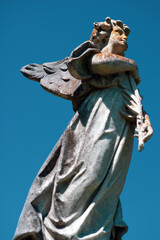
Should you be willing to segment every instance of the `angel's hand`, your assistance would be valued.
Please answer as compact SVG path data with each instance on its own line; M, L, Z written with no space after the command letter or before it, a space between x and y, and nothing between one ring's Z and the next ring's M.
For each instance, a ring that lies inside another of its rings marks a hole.
M142 138L143 135L143 141L146 142L151 138L153 134L153 130L151 126L152 125L149 125L145 123L143 123L139 129L139 131L136 127L136 132L137 132L134 136L138 138L139 138L140 134Z
M145 123L143 123L141 127L141 131L143 132L143 138L144 144L146 142L152 137L153 133L153 129L152 129L151 125L149 125Z
M146 134L144 140L144 142L146 142L151 138L153 134L153 130L151 126L147 125L146 126Z
M150 120L148 114L143 110L144 117L144 121L143 126L144 124L145 133L146 133L144 137L144 142L146 142L152 137L153 133L153 129L152 129Z

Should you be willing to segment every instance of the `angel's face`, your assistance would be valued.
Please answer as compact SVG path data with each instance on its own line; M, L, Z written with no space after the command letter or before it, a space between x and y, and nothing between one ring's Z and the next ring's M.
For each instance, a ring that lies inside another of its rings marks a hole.
M123 30L123 29L118 26L115 26L112 31L109 39L108 45L111 45L113 50L112 49L113 53L124 56L124 51L126 51L128 47L128 46L126 42L127 40L127 36L126 36L124 31Z

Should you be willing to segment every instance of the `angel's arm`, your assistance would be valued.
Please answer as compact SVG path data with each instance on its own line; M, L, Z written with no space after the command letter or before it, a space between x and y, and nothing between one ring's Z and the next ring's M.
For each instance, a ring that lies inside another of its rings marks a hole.
M137 65L133 60L126 58L116 54L110 53L103 52L95 54L91 59L90 58L89 66L91 73L100 75L104 75L118 73L128 71L130 71L133 75L135 79L139 79L139 77Z

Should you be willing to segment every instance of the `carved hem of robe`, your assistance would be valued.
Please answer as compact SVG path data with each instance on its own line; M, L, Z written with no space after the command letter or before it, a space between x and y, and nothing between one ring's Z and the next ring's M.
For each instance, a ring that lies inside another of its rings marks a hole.
M128 170L132 152L134 128L131 123L124 119L118 111L124 108L123 96L120 88L116 86L107 89L99 90L92 92L86 100L82 104L71 121L66 130L46 161L34 182L27 199L24 209L20 218L15 237L16 240L23 239L30 235L35 239L58 240L68 239L94 240L92 239L102 240L109 239L119 240L123 234L127 231L127 225L123 222L122 217L119 196L123 188Z

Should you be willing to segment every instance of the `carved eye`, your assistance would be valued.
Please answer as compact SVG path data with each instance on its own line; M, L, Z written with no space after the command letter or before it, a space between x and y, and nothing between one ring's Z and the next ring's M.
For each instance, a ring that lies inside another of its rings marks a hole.
M118 32L121 36L123 34L123 30L118 28L114 30L116 31L114 32Z

